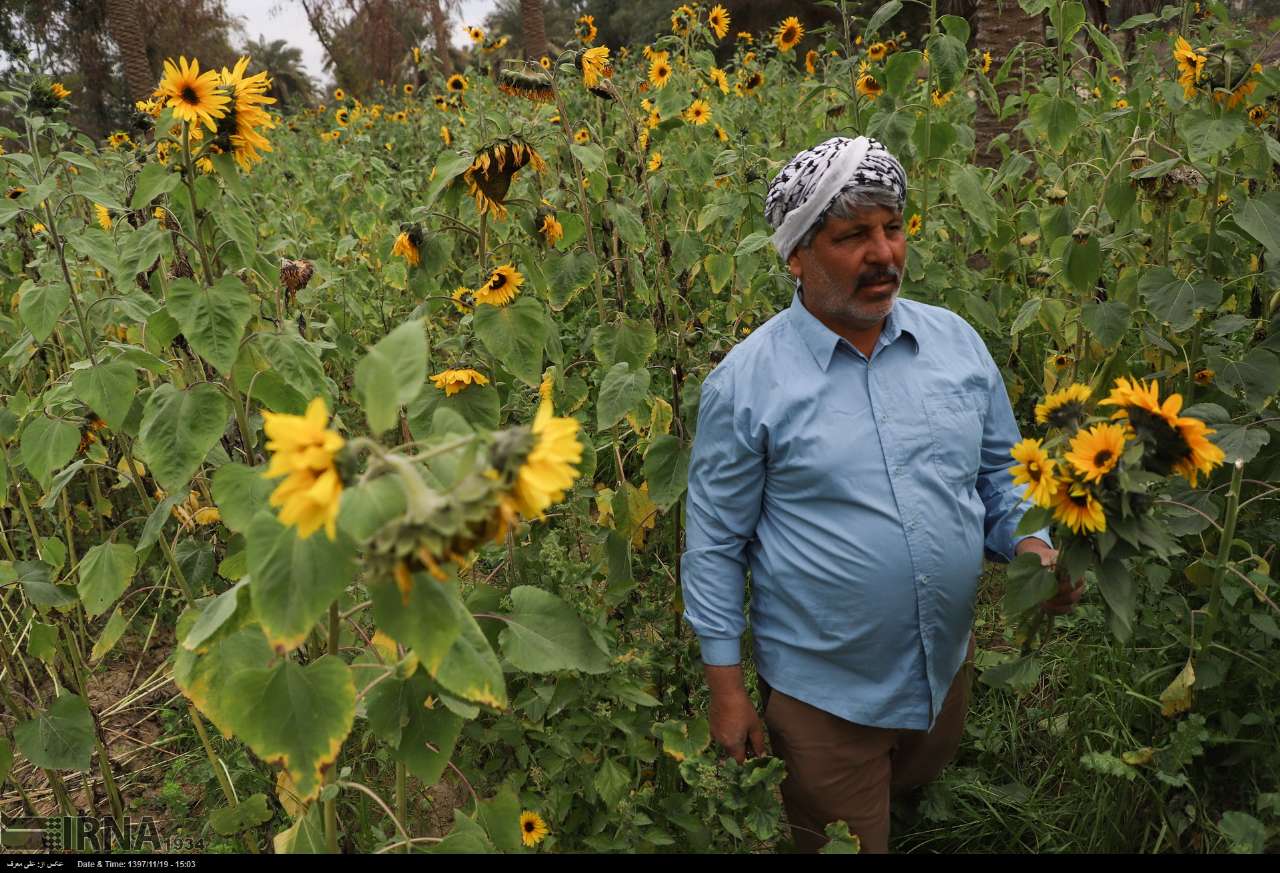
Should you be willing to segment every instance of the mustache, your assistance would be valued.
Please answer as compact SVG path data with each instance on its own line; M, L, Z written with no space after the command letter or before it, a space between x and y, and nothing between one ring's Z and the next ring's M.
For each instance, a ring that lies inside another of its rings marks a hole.
M892 265L870 269L859 274L855 288L861 288L870 285L880 284L891 281L898 283L901 277L898 269Z

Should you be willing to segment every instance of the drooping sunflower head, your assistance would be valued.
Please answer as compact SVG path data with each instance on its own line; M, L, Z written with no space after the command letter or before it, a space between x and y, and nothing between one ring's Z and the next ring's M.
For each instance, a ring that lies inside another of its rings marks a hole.
M113 221L109 209L105 206L101 204L94 204L95 217L100 227L105 231L110 231L113 225Z
M765 81L765 77L761 71L757 70L750 73L741 84L743 94L747 96L752 95L762 87Z
M61 82L53 82L50 86L50 92L54 98L61 101L70 96L71 91L64 86Z
M486 41L481 47L483 52L488 54L496 52L504 48L508 44L510 37L504 34L500 37Z
M575 418L554 416L551 396L543 396L534 420L528 433L531 438L520 439L521 433L516 431L512 448L529 447L513 477L511 496L515 506L526 519L540 519L548 507L561 500L577 478L577 468L582 460L583 448L577 436L579 424Z
M664 52L658 54L651 62L648 74L648 81L655 88L660 89L666 86L672 76L672 67Z
M536 103L551 103L554 99L554 89L552 81L549 77L510 67L504 67L499 74L499 89L504 93L524 98Z
M783 20L779 27L774 41L780 52L785 53L789 52L797 46L803 38L805 29L797 17L792 16Z
M724 70L716 67L711 67L708 71L708 75L711 81L718 87L722 94L729 94L729 87L728 76Z
M1259 105L1254 105L1249 107L1248 112L1248 119L1256 126L1261 126L1266 120L1268 116L1268 112L1265 106Z
M512 264L506 264L495 268L483 285L476 289L475 298L477 303L500 307L508 304L516 297L525 279Z
M707 24L717 39L722 39L726 36L730 26L730 15L724 6L717 4L709 11L707 19Z
M1015 485L1026 485L1026 498L1045 508L1051 507L1057 490L1057 483L1054 477L1055 462L1042 447L1039 439L1027 438L1015 445L1011 451L1012 458L1020 462L1010 470Z
M183 55L176 65L171 58L164 61L164 74L153 96L164 98L166 107L172 109L175 117L192 125L203 125L213 132L216 128L215 121L226 113L230 98L219 91L219 76L212 69L201 73L198 60L193 59L189 64Z
M883 92L883 87L875 77L869 73L864 73L857 79L856 88L857 93L873 101Z
M816 74L816 65L819 55L815 49L809 49L805 55L804 64L807 76L812 76Z
M420 225L416 224L402 224L401 229L394 242L391 255L403 258L409 265L414 267L419 266L421 259L421 247L423 243L423 237Z
M671 27L673 34L682 37L687 36L691 31L693 25L697 20L696 12L685 3L673 10L671 17Z
M877 42L870 44L867 48L867 55L870 60L874 62L878 62L883 61L888 54L888 46L883 42Z
M564 232L563 227L557 218L553 208L546 206L541 206L535 216L535 223L546 244L553 247L563 238Z
M1091 391L1087 385L1076 383L1048 395L1035 409L1035 419L1038 424L1047 424L1052 427L1068 430L1075 430L1088 418L1087 404L1091 396Z
M1116 467L1124 452L1126 440L1126 427L1115 424L1100 424L1089 428L1079 430L1072 439L1065 458L1086 483L1099 481Z
M982 57L981 70L984 75L988 75L993 62L993 58L990 51L984 51Z
M656 172L662 167L663 161L662 153L654 151L651 155L647 165L648 172Z
M539 172L545 171L546 165L540 155L517 133L508 137L494 141L477 152L470 167L462 174L469 192L475 199L478 211L482 214L488 213L499 219L506 217L506 210L503 204L512 181L517 171L527 164Z
M298 537L305 539L324 526L328 539L336 539L336 526L343 484L335 457L345 444L343 437L327 427L329 414L323 397L315 397L302 416L264 412L264 431L268 439L266 447L271 454L270 466L262 475L271 479L285 477L270 496L269 505L280 508L279 519L285 525L298 527Z
M444 391L447 397L452 396L462 391L471 385L483 386L489 383L488 377L478 371L470 368L456 368L443 371L430 377L436 388Z
M214 142L226 152L230 152L239 165L246 171L262 160L261 152L273 151L271 144L261 132L276 127L275 119L262 107L275 103L276 99L267 95L272 83L265 70L247 76L250 57L240 57L233 69L222 68L218 78L222 87L232 98L227 115L218 121Z
M594 41L598 33L598 30L595 24L594 16L588 14L584 14L578 18L575 24L575 33L580 41L585 46L590 46Z
M575 65L582 74L584 86L590 88L598 84L601 79L612 76L612 69L609 63L609 50L607 46L600 46L579 51L575 56Z

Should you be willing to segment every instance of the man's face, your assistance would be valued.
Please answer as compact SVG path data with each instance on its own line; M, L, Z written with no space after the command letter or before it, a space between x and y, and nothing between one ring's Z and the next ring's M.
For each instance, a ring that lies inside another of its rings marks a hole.
M825 324L863 331L880 323L891 311L898 293L906 256L907 242L901 213L887 207L869 207L858 211L853 218L828 217L809 248L797 248L787 261L792 274L803 282L804 306Z

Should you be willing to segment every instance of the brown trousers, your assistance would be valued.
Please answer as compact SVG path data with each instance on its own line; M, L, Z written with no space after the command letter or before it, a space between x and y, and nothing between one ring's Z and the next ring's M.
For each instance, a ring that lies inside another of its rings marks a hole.
M931 782L953 758L961 740L972 682L975 641L971 638L968 654L949 690L936 723L931 731L877 728L852 723L772 689L761 679L765 721L773 754L783 758L788 772L781 789L796 848L801 852L816 853L827 841L823 831L828 823L843 819L859 838L863 853L888 852L890 794Z

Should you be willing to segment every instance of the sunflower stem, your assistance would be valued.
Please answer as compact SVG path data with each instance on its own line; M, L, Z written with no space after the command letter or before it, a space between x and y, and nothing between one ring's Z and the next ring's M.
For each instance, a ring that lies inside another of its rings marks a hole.
M327 849L330 854L338 854L339 850L337 830L336 807L336 791L334 795L323 802L323 814ZM331 656L339 658L340 616L336 599L329 605L327 652ZM326 785L333 785L337 780L338 759L337 756L326 771L325 778Z
M407 822L407 768L403 762L397 762L395 771L396 785L396 804L397 816L401 822ZM406 854L410 852L410 845L407 841L403 843L402 852Z
M1201 651L1207 651L1221 622L1222 600L1222 584L1227 568L1237 522L1244 464L1243 460L1238 459L1234 462L1231 482L1229 488L1225 523L1222 531L1211 588L1207 619L1201 645Z

